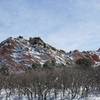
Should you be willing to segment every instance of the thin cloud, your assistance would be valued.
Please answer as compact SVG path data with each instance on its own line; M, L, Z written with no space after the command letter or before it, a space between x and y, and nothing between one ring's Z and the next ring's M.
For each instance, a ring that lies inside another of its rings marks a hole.
M0 41L4 40L5 39L10 36L15 36L22 35L27 38L31 36L40 36L47 42L56 47L60 49L71 50L78 49L83 50L88 49L92 49L99 48L100 46L99 44L100 40L100 0L8 0L0 0Z

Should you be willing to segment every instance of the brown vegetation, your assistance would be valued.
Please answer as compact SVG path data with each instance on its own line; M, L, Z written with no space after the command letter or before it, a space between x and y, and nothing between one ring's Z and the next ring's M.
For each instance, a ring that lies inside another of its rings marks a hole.
M87 96L91 91L98 90L99 92L100 88L100 80L99 75L100 77L99 69L94 69L92 68L88 70L84 70L77 67L61 67L59 68L53 68L52 70L48 69L36 69L36 67L34 71L34 69L27 71L26 72L21 74L5 75L1 73L0 76L0 89L5 89L5 91L7 90L11 91L6 93L7 97L6 95L7 98L17 90L18 92L19 98L23 95L27 95L28 99L29 100L33 100L33 98L38 98L38 100L47 100L47 97L50 96L51 93L54 93L54 97L57 98L58 94L58 93L62 93L62 97L66 97L66 99L71 100L77 98L77 100L82 97Z

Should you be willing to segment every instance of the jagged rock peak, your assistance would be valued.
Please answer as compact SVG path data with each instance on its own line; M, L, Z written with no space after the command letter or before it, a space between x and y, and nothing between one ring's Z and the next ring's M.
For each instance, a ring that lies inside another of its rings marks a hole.
M38 44L39 45L44 45L46 43L39 37L32 37L34 38L30 37L28 40L23 38L23 36L19 36L15 38L11 37L7 38L7 39L0 43L0 45L4 45L5 43L9 43L13 41L16 41L17 40L21 42L23 41L27 41L31 44L34 45ZM20 40L21 40L22 41L20 41Z
M40 46L45 48L46 47L46 43L39 37L32 37L34 38L30 37L29 39L29 43L32 45L35 45Z
M37 44L44 44L44 41L39 37L33 37L35 38L30 37L29 40L30 43L34 45Z
M100 52L100 48L96 51L99 52Z
M7 43L10 43L13 39L14 38L10 37L0 43L0 47Z

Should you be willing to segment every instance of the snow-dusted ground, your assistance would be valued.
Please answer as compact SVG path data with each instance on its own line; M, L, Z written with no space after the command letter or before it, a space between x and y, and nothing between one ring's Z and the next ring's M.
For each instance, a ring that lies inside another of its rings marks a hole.
M8 89L6 94L6 91L2 89L0 95L0 100L29 100L31 99L27 99L29 98L25 95L23 95L19 96L17 93L17 92L10 95L11 96L8 95L7 97L7 92L9 95L9 91ZM51 94L47 95L47 99L45 100L71 100L69 99L68 99L66 95L65 96L64 98L62 93L60 93L58 94L56 99L54 96L54 93L49 93ZM75 100L100 100L100 95L89 95L88 97L77 99L72 99ZM33 99L32 100L38 100L38 98L34 98L34 94L33 97ZM42 100L42 99L41 98L41 100Z
M100 100L100 96L96 96L92 95L90 96L79 100Z

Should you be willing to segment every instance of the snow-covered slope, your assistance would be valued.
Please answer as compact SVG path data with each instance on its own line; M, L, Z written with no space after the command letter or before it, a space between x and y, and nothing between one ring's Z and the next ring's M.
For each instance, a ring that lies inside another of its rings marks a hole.
M14 38L10 37L4 41L0 43L0 65L5 65L9 67L10 72L22 72L31 67L32 67L32 64L37 63L43 65L46 61L50 61L52 60L56 62L56 64L62 64L66 65L69 64L73 64L76 60L84 58L88 58L88 59L92 60L93 64L97 66L100 65L100 49L99 49L96 51L85 51L81 52L77 50L72 51L67 53L65 51L61 50L59 50L46 43L39 37L29 38L28 40L23 38L24 37L20 36L16 38Z
M53 60L57 63L67 65L65 64L70 64L72 62L70 58L67 57L66 53L61 51L62 50L57 50L57 49L51 46L44 42L41 38L37 37L31 38L28 40L24 39L24 38L20 36L16 38L13 38L11 37L4 41L0 43L0 64L2 64L8 66L10 71L14 72L15 71L19 71L17 72L21 71L20 72L25 70L29 67L31 67L33 63L38 63L42 65L47 61L49 60Z

